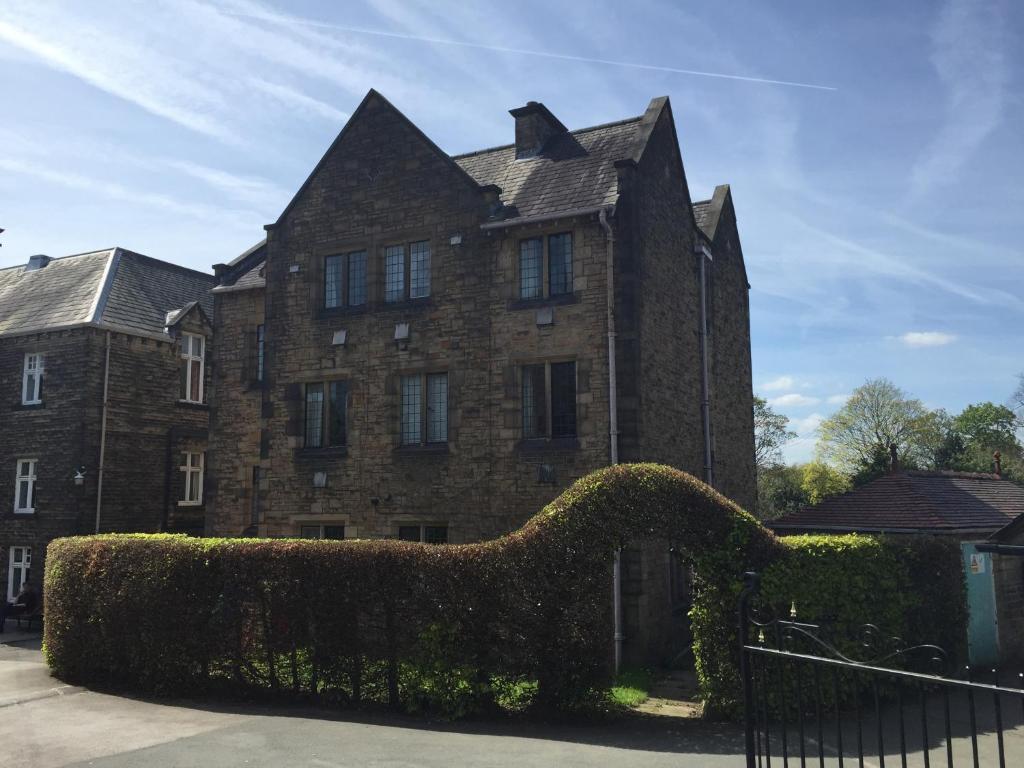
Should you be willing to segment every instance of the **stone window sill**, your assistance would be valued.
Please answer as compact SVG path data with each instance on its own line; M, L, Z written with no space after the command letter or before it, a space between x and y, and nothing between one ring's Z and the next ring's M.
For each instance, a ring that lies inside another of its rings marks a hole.
M44 402L40 401L41 402L29 403L16 403L12 406L12 410L19 411L29 411L42 410L46 407Z
M412 456L423 455L445 455L449 453L449 445L447 441L442 443L433 443L410 445L401 445L395 448L395 454Z
M521 453L538 454L558 452L570 452L580 450L580 445L577 437L573 437L558 438L533 438L520 440L517 446L517 450Z
M512 311L538 309L542 308L575 304L581 302L581 295L577 292L567 294L554 296L525 299L519 298L508 299L507 310Z
M333 318L341 316L348 316L364 314L370 310L370 306L367 302L363 304L354 306L344 306L328 308L322 307L319 312L319 317L324 319Z
M209 411L209 404L178 399L177 406L182 408L196 410L205 411Z
M296 460L308 460L327 459L344 458L348 456L348 450L347 446L333 446L324 448L304 448L296 449L294 453Z

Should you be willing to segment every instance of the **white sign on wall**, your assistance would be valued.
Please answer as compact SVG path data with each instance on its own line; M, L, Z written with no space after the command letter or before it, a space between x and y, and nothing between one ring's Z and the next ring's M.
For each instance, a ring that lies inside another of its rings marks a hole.
M971 555L970 568L971 574L978 574L985 573L985 558L983 554L975 553Z

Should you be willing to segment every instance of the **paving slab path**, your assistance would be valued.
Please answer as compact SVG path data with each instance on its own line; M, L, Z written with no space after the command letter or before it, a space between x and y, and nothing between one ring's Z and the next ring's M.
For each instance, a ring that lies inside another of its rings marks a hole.
M0 741L4 746L4 764L51 768L62 766L128 767L271 766L430 768L540 766L639 768L693 768L743 765L742 733L735 725L642 714L592 725L565 725L512 722L437 723L415 718L291 707L215 705L208 702L156 701L114 696L67 686L51 677L40 656L38 638L0 645Z

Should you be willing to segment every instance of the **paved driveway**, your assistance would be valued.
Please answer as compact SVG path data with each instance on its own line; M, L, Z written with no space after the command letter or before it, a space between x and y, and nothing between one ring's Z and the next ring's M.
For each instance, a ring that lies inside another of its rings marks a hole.
M652 717L629 718L615 723L591 726L553 726L517 724L439 724L408 718L327 713L313 709L250 707L213 708L191 703L157 703L107 695L65 686L49 676L35 644L0 646L0 735L5 765L126 767L203 766L310 766L316 768L343 766L402 768L455 768L459 766L533 766L638 768L743 766L742 735L734 726Z

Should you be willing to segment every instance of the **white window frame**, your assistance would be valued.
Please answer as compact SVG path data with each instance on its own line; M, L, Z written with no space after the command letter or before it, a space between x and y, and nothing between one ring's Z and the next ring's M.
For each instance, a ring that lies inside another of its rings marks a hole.
M33 514L35 510L35 487L37 479L37 459L31 458L16 458L15 475L14 514ZM26 495L27 507L20 507L21 489L24 484L28 484L28 490ZM22 465L28 463L28 474L22 474Z
M41 384L44 371L44 356L40 353L26 353L24 358L22 400L22 405L37 405L42 403L41 396ZM30 390L30 377L33 384Z
M14 589L14 575L15 571L21 571L21 583L24 584L30 577L31 569L32 547L25 545L15 545L10 547L9 552L9 562L7 586L7 601L12 602L16 599L17 593ZM15 564L15 550L22 550L22 562Z
M205 355L205 336L199 334L183 333L181 339L181 358L186 361L185 390L182 394L181 401L195 403L204 403ZM192 368L196 363L199 367L198 386L198 393L192 392ZM198 355L193 352L195 340L199 339L200 351Z
M178 501L178 506L201 506L203 502L203 493L205 462L205 453L199 452L186 452L182 453L183 463L179 468L184 475L184 498Z

